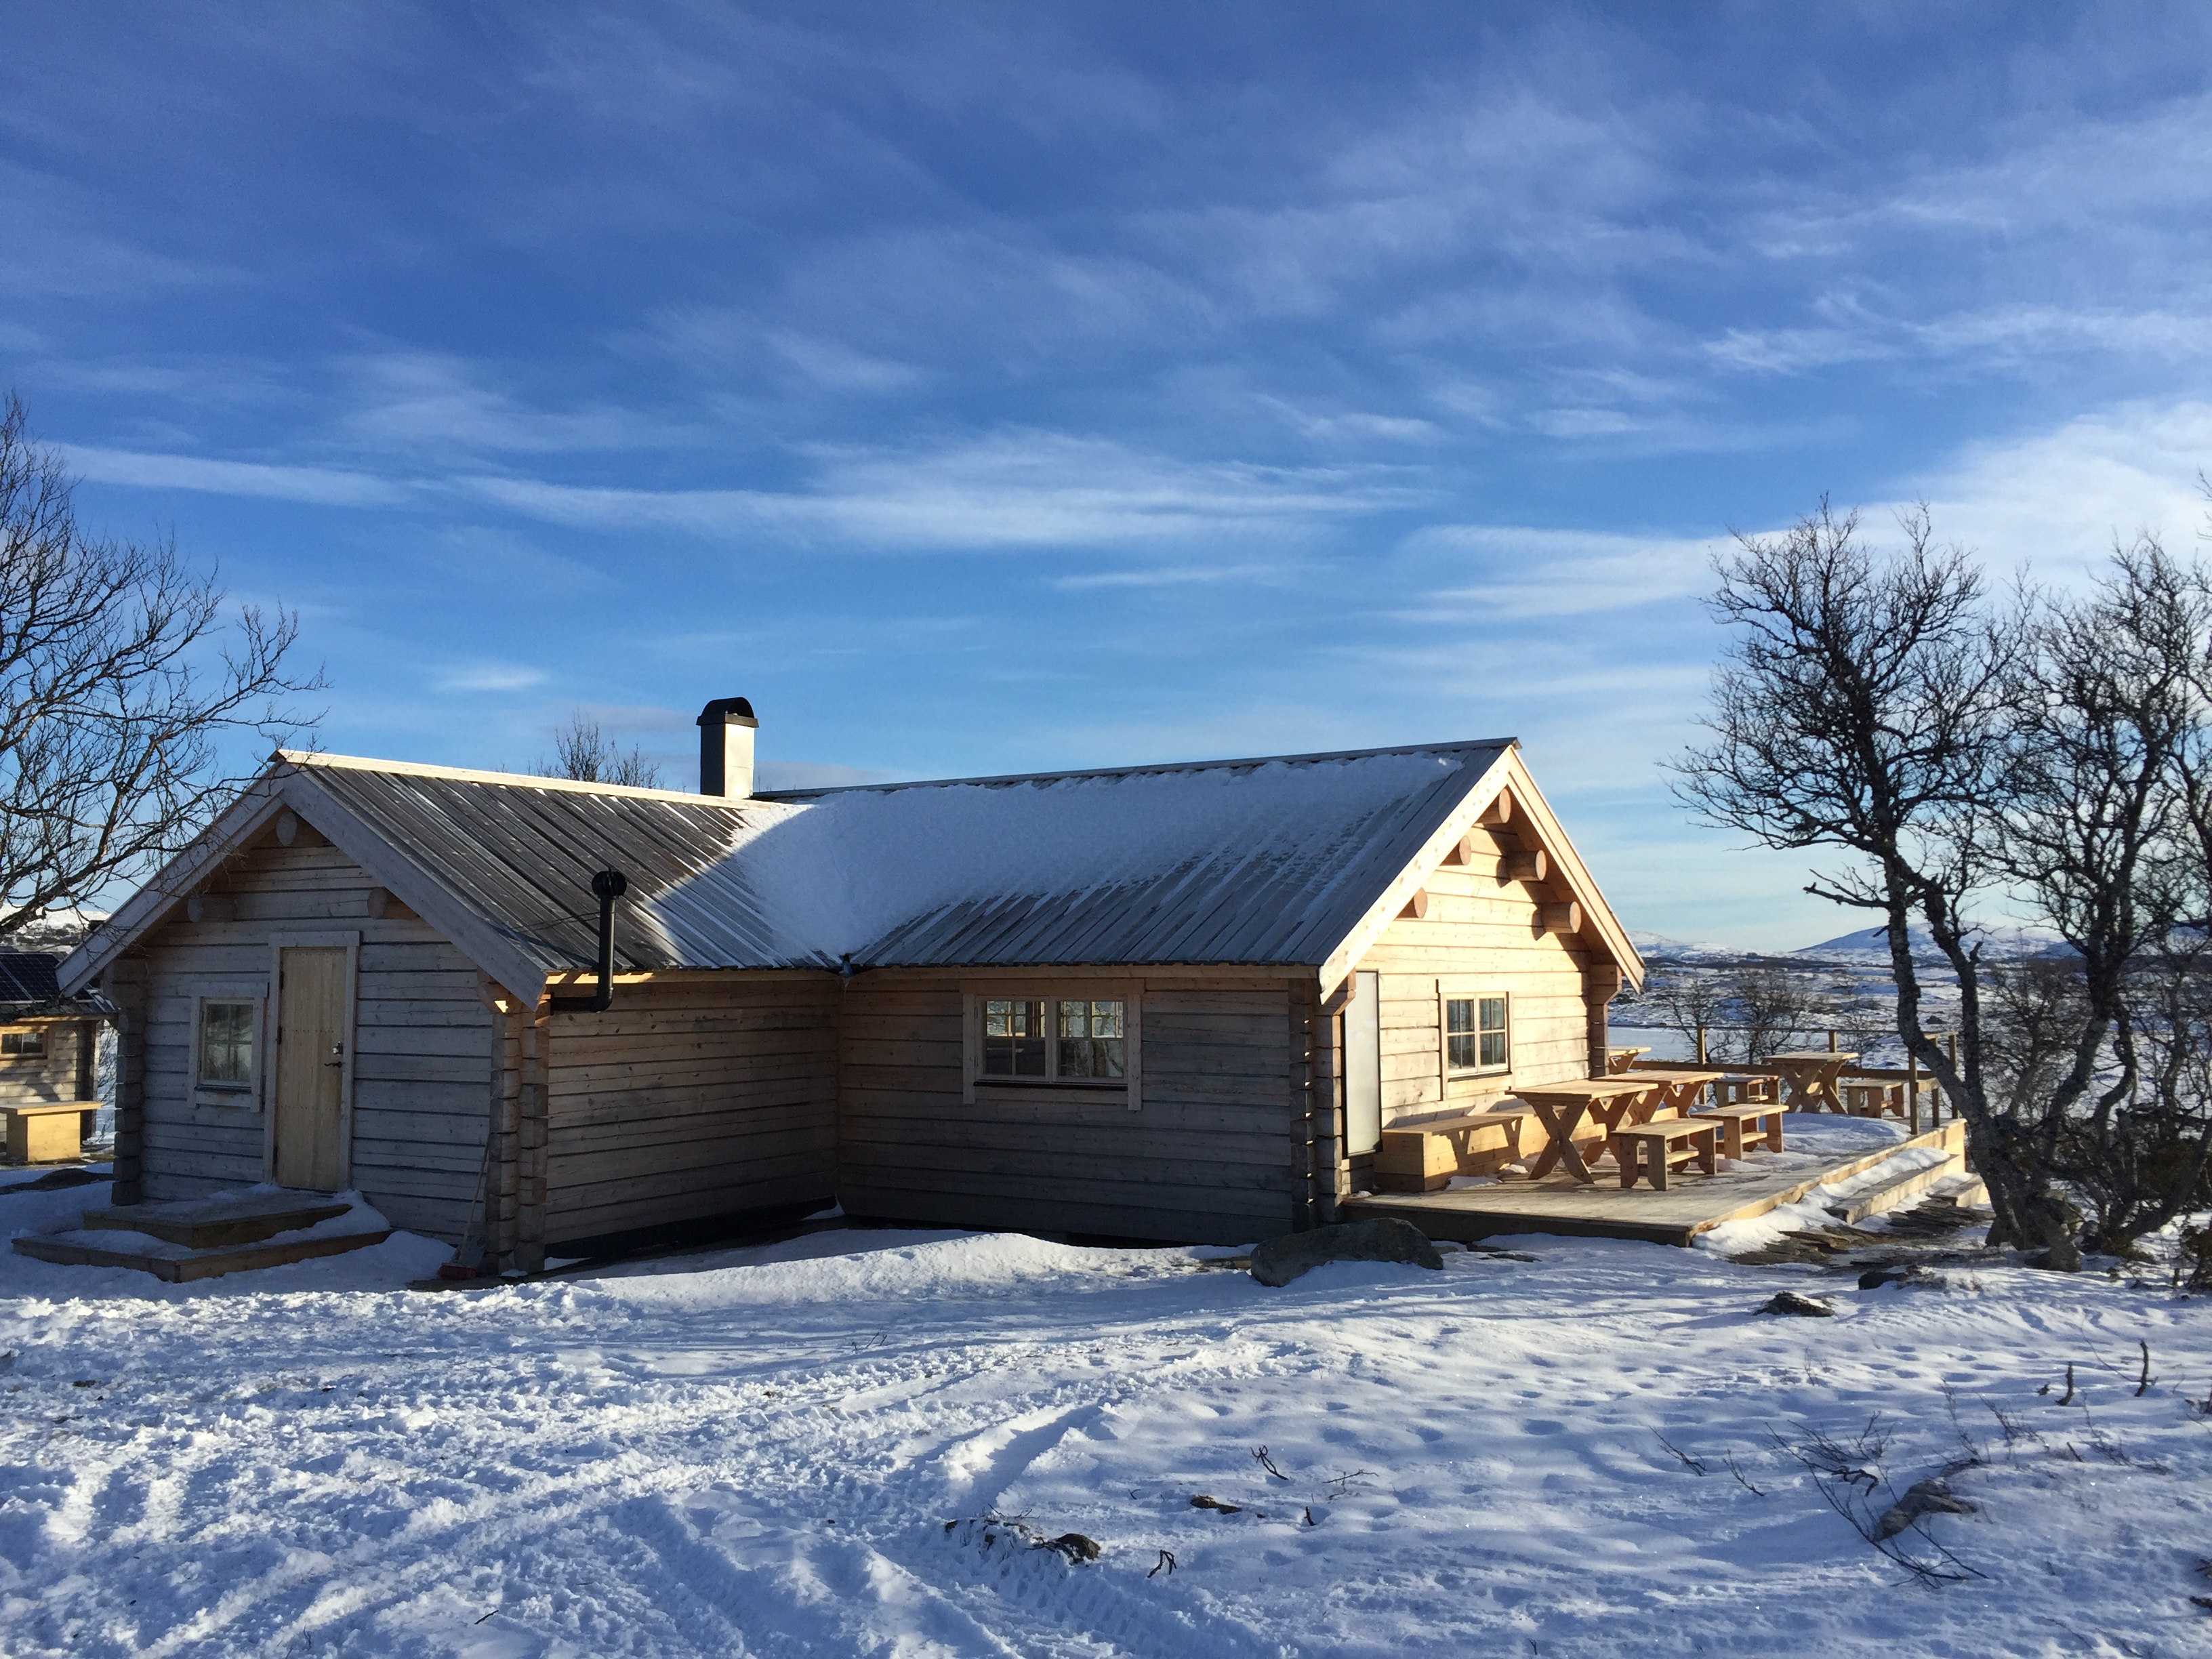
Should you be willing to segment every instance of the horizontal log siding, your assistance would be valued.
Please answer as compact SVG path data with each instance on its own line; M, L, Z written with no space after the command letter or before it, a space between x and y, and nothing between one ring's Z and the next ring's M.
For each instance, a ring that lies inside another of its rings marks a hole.
M80 1075L80 1024L76 1022L52 1022L40 1025L4 1027L12 1031L35 1032L44 1040L42 1054L0 1056L0 1106L68 1103L96 1097L92 1079Z
M603 1014L562 1014L551 1017L545 1231L548 1247L641 1228L830 1199L836 1188L836 1032L842 981L757 978L735 974L726 981L620 986L613 1007Z
M1279 983L1252 980L1249 969L1235 986L1215 988L1193 975L1146 981L1142 993L1141 1109L1133 1113L1121 1099L963 1103L963 999L956 978L875 973L854 980L845 994L839 1195L850 1213L945 1224L1233 1243L1285 1231L1292 1218L1291 1019L1288 992Z
M1588 1019L1583 971L1593 954L1578 940L1536 933L1537 905L1565 900L1565 892L1540 892L1522 883L1498 881L1495 860L1506 849L1495 836L1478 830L1476 854L1468 865L1446 864L1428 879L1426 916L1397 918L1358 965L1380 975L1383 1122L1480 1109L1511 1092L1512 1087L1589 1077ZM1511 1069L1504 1074L1451 1080L1448 1097L1442 1085L1438 979L1504 990L1511 998Z
M252 1109L193 1105L188 1073L195 998L227 995L270 1000L266 1042L275 1036L270 936L278 931L339 930L360 934L354 1047L352 1184L398 1227L452 1241L459 1238L475 1190L487 1125L493 1017L478 998L476 967L419 918L369 916L374 884L357 866L303 825L294 847L268 840L240 855L210 890L231 897L235 920L196 923L179 918L149 935L142 948L146 986L143 1188L148 1200L189 1198L265 1179L266 1103ZM264 1078L272 1055L260 1055Z

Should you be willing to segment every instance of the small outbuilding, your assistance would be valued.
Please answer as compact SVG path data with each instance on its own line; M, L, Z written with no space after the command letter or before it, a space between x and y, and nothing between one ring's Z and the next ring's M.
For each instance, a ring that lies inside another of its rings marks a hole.
M1604 1074L1607 1002L1643 966L1510 740L1000 777L755 793L750 707L726 698L702 714L701 793L283 751L224 816L65 961L61 988L97 988L121 1011L116 1202L185 1199L269 1180L303 1190L357 1190L398 1225L452 1240L477 1226L493 1258L515 1266L841 1204L853 1216L1140 1239L1237 1242L1333 1220L1339 1199L1367 1184L1385 1124L1474 1110L1522 1085Z
M83 1141L92 1137L100 1109L97 1072L99 1029L110 1011L96 995L64 995L58 979L59 956L40 951L0 951L0 1118L4 1118L6 1156L15 1164L76 1158Z

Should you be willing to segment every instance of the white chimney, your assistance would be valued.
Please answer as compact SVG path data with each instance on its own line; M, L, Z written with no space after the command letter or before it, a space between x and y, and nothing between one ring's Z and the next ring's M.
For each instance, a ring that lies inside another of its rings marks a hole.
M758 724L748 699L739 697L714 699L706 704L697 721L700 731L700 793L741 799L752 793L755 766L755 735Z

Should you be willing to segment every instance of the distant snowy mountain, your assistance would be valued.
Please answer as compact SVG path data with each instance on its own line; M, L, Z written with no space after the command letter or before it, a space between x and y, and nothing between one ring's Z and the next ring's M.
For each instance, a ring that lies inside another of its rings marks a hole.
M1713 944L1686 942L1653 933L1630 929L1627 935L1638 953L1647 960L1687 961L1735 959L1745 953L1734 948Z
M1996 927L1984 930L1986 955L1996 957L2023 957L2060 954L2067 950L2063 943L2047 929L2013 927ZM1800 950L1796 955L1815 957L1875 957L1886 963L1890 952L1885 927L1877 926L1840 936ZM1907 927L1910 946L1915 960L1941 957L1926 928L1915 924Z

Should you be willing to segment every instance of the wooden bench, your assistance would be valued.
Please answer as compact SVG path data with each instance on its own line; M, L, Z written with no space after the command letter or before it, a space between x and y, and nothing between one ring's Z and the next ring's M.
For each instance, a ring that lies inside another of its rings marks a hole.
M1382 1130L1374 1164L1377 1183L1382 1191L1431 1191L1443 1188L1453 1176L1492 1174L1521 1159L1521 1125L1536 1115L1526 1107L1511 1107Z
M1847 1077L1842 1082L1841 1091L1846 1113L1850 1115L1878 1118L1887 1115L1893 1115L1901 1118L1906 1114L1904 1085L1879 1082L1856 1081Z
M1742 1158L1747 1143L1746 1125L1751 1126L1750 1144L1778 1152L1784 1150L1784 1112L1778 1103L1768 1101L1705 1109L1695 1114L1692 1121L1706 1119L1717 1121L1721 1131L1721 1155L1732 1160Z
M82 1135L91 1126L100 1108L99 1101L11 1106L0 1109L5 1114L7 1159L15 1164L75 1160L82 1156Z
M1692 1117L1654 1121L1614 1131L1610 1146L1620 1172L1620 1187L1632 1188L1639 1177L1647 1177L1653 1189L1666 1190L1670 1169L1686 1167L1693 1161L1708 1176L1717 1171L1717 1143L1721 1125Z
M1774 1075L1753 1073L1726 1075L1714 1085L1715 1104L1721 1106L1733 1106L1751 1103L1779 1103L1779 1078Z

